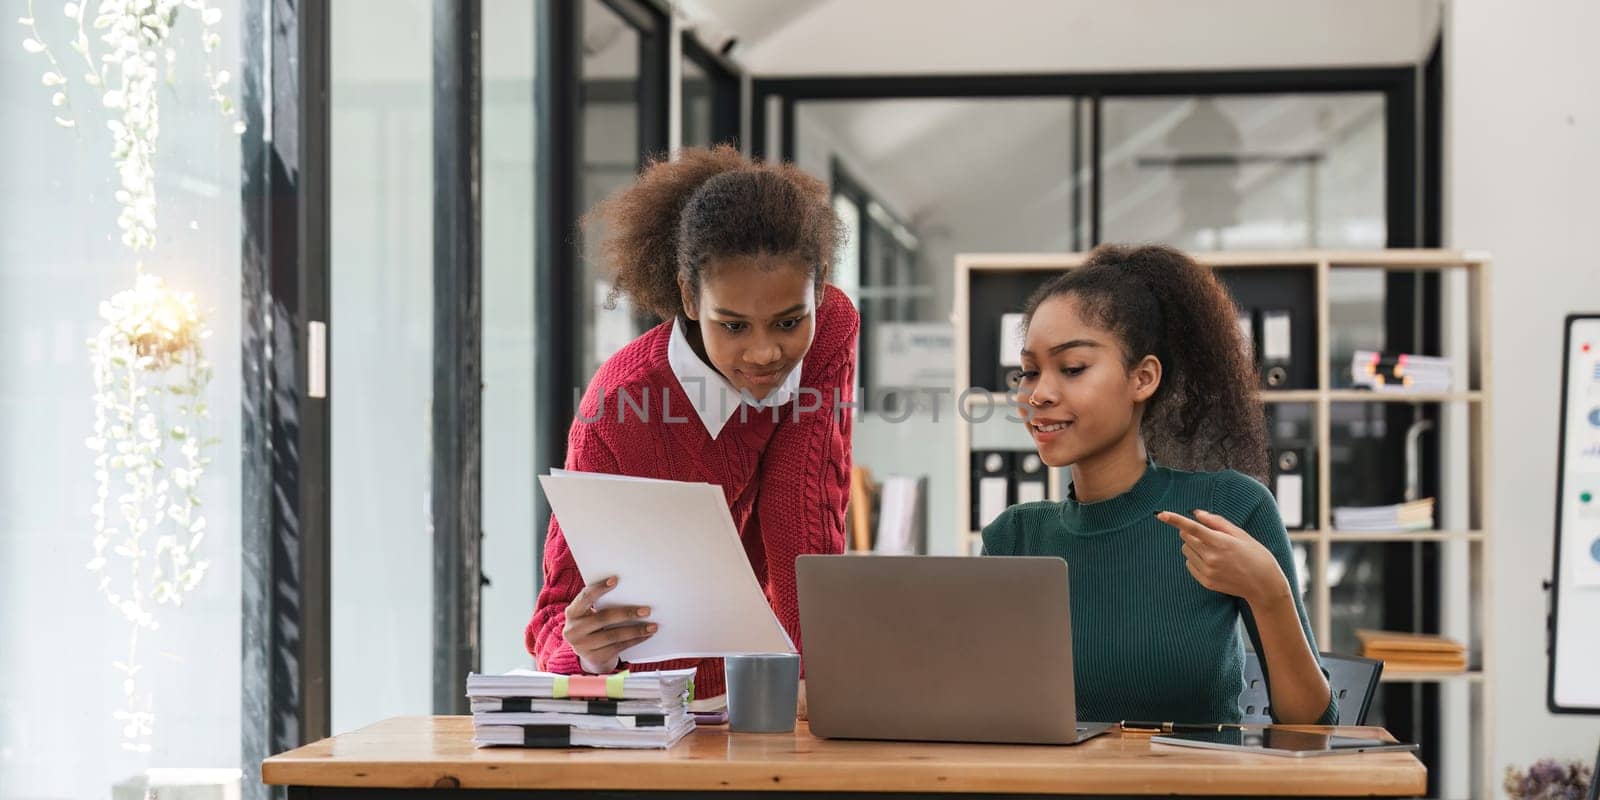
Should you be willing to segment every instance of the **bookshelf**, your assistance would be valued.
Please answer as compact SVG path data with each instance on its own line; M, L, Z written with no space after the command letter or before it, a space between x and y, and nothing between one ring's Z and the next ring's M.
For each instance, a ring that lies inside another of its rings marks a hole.
M1315 470L1307 488L1318 500L1306 529L1289 531L1292 545L1305 548L1309 575L1305 597L1315 633L1324 649L1332 649L1336 624L1330 564L1336 551L1395 543L1435 543L1439 547L1441 632L1468 645L1468 668L1465 672L1385 671L1384 684L1439 685L1442 727L1453 738L1440 755L1442 770L1457 777L1440 783L1444 797L1492 795L1500 780L1491 763L1493 664L1490 655L1492 534L1490 530L1489 465L1490 374L1487 299L1489 257L1476 251L1418 250L1219 252L1191 254L1203 266L1243 277L1242 270L1268 270L1293 276L1313 290L1314 371L1309 385L1259 390L1265 408L1293 406L1310 411ZM1440 482L1435 531L1354 532L1333 530L1332 487L1345 476L1334 475L1335 415L1353 405L1407 404L1437 408ZM1334 364L1333 342L1338 331L1329 285L1346 277L1346 269L1438 277L1442 354L1453 362L1455 385L1447 392L1375 392L1342 386L1335 378L1349 363ZM972 391L974 376L974 333L975 295L993 298L997 287L1037 286L1053 273L1081 266L1088 254L968 254L956 256L953 319L956 336L954 394L965 414L955 426L956 465L964 473L971 467L975 426L973 419L988 405L1001 418L1010 410L1005 393L989 388ZM976 554L981 546L981 532L972 529L972 481L962 478L955 485L956 552ZM1067 478L1065 469L1051 468L1046 495L1053 501L1063 500ZM1455 740L1456 714L1465 716L1469 731L1462 741Z

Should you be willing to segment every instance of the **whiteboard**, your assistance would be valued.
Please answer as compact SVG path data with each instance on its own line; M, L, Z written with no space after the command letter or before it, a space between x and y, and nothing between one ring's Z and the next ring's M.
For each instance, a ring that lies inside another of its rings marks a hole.
M1600 315L1570 315L1565 322L1562 406L1552 592L1554 596L1547 705L1552 712L1600 713Z

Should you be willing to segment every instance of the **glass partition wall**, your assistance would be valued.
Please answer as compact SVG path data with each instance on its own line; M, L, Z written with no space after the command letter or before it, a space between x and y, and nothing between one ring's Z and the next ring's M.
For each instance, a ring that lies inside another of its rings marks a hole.
M1083 251L1102 241L1167 243L1190 251L1402 248L1418 244L1415 70L1399 68L1379 77L1370 71L1230 74L1207 86L1208 75L1042 77L1024 90L999 78L941 79L805 78L756 80L752 142L758 152L778 154L833 182L836 203L860 240L840 255L863 315L861 380L867 397L892 390L878 376L904 380L904 369L884 371L871 344L906 322L946 328L956 300L950 280L955 254ZM1380 543L1335 547L1324 564L1314 549L1300 546L1296 557L1330 583L1331 638L1322 647L1358 654L1357 626L1437 632L1442 620L1435 598L1442 592L1436 545ZM961 540L954 527L969 524L940 513L956 482L972 479L972 464L955 463L945 427L958 410L947 390L943 408L918 408L903 418L893 402L858 412L854 460L878 478L900 474L927 480L927 541L935 554ZM1327 292L1340 321L1331 372L1345 375L1354 348L1432 352L1425 329L1438 326L1437 283L1409 274L1357 275L1348 270ZM1400 501L1408 436L1427 409L1334 404L1334 462L1373 479L1370 486L1336 480L1331 502L1347 506ZM1437 683L1392 683L1385 686L1373 715L1411 739L1439 743L1441 697ZM902 269L876 250L867 204L892 212L919 244ZM1270 427L1273 451L1306 454L1315 406L1281 406ZM1028 443L999 414L971 426L973 446L1027 451ZM1238 270L1224 278L1244 306L1273 305L1273 276ZM1441 467L1438 438L1412 436L1427 492ZM1434 759L1430 775L1460 787L1470 771L1457 759L1444 771ZM900 349L893 358L954 358ZM1413 325L1401 323L1415 307L1426 317ZM1464 702L1451 702L1452 720L1468 712ZM1315 374L1308 362L1294 371ZM1296 330L1313 331L1307 318Z

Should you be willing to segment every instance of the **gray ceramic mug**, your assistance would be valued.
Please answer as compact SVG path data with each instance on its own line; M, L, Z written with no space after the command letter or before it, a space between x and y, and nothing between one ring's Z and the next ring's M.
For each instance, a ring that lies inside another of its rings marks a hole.
M795 728L800 672L800 657L796 654L761 654L724 657L730 731L753 733L790 733Z

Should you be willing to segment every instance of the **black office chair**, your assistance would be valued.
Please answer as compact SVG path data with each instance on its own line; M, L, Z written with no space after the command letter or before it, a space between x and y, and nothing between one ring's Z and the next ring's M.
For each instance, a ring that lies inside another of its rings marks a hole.
M1321 653L1323 666L1328 670L1331 690L1339 703L1339 725L1364 725L1381 677L1384 662L1364 658ZM1271 722L1268 687L1262 673L1258 656L1253 652L1246 652L1244 667L1245 687L1239 697L1241 721L1250 724L1267 724Z

